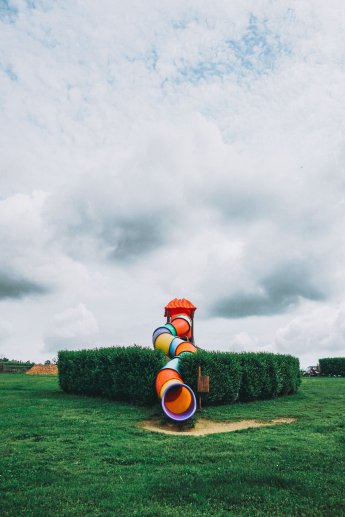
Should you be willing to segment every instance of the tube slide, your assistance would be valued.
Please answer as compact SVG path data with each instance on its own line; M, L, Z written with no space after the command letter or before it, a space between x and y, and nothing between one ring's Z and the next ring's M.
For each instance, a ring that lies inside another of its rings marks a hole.
M184 383L179 372L179 368L180 358L186 354L195 353L197 349L194 344L186 340L192 336L192 323L190 318L185 312L174 316L171 322L159 327L154 331L152 339L154 348L160 349L171 359L159 372L156 379L156 390L157 394L161 400L163 410L168 417L176 421L183 421L192 417L196 410L196 400L195 395L191 388Z

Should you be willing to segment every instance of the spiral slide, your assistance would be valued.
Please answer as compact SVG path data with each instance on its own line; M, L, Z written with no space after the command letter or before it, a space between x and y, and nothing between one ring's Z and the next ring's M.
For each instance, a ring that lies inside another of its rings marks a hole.
M170 419L177 421L183 421L192 417L196 410L196 399L193 390L183 382L182 378L179 372L179 365L181 357L186 354L195 353L198 348L189 340L193 340L193 335L192 320L190 316L190 311L182 307L179 314L175 314L169 322L154 331L152 339L154 348L162 350L171 360L159 371L156 380L156 390L157 394L161 400L163 410Z

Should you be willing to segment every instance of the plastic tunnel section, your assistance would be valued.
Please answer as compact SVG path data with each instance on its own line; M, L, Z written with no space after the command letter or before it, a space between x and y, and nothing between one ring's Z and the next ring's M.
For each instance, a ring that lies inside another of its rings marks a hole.
M159 372L156 379L156 391L158 396L161 400L163 412L171 419L177 421L183 421L192 417L195 413L197 404L195 395L192 389L184 383L179 372L179 365L181 356L185 354L194 353L198 350L190 340L193 338L192 318L190 316L191 310L195 311L197 309L187 300L179 300L175 299L170 304L175 303L174 309L175 313L170 321L166 324L158 328L154 331L152 339L154 348L160 349L171 359ZM186 307L189 303L192 308Z

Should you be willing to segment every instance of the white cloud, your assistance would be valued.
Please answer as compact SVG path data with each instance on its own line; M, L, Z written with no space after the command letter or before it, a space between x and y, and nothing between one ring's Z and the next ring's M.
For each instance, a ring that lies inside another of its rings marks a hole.
M241 332L237 334L231 339L231 351L235 351L236 352L257 350L259 345L257 337L250 336L247 332Z
M277 331L275 338L275 343L278 349L287 353L293 353L298 355L305 354L312 351L319 354L332 354L337 356L345 354L345 304L342 303L335 306L324 306L311 308L308 313L297 317L293 319L285 326Z
M7 339L12 333L13 331L13 325L11 322L7 321L0 321L0 342Z
M51 330L54 335L61 337L73 338L76 337L86 337L94 334L98 332L98 326L97 321L92 313L86 308L84 304L80 303L78 306L69 308L61 313L54 315Z
M90 310L88 310L84 304L80 303L75 307L71 307L53 316L50 328L46 330L45 345L45 350L49 352L57 351L62 348L76 347L80 349L80 346L87 347L92 346L99 332L99 328L97 320Z

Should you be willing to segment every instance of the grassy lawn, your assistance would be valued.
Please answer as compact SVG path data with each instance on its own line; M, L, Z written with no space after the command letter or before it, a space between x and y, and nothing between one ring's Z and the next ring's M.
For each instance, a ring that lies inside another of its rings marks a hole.
M344 437L345 378L305 378L298 394L276 400L211 408L203 411L203 416L215 419L231 419L254 418L266 420L281 416L298 417L297 423L199 437L171 436L141 430L136 426L139 421L159 413L159 407L141 408L100 399L67 395L60 391L55 377L0 374L0 512L1 516L182 516L253 516L257 515L284 516L323 515L336 516L345 515Z

